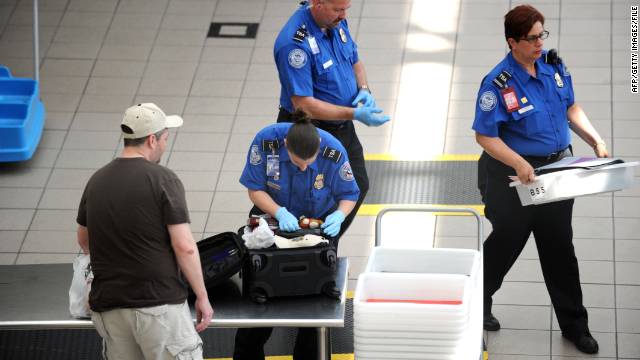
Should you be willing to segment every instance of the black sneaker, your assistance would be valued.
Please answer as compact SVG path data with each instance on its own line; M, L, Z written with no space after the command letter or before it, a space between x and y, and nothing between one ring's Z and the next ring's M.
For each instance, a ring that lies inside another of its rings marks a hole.
M491 313L484 315L483 324L483 326L484 330L491 331L496 331L500 330L501 326L497 318Z
M590 333L586 333L578 336L577 337L573 337L563 334L563 336L574 344L578 350L584 353L589 354L594 354L599 352L599 346L597 342Z

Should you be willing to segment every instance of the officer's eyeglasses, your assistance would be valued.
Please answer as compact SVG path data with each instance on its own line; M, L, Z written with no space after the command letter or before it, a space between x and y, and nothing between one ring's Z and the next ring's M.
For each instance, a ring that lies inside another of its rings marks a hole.
M543 40L547 39L549 35L549 32L545 30L546 31L544 31L537 35L532 35L521 38L523 40L525 40L529 42L530 43L535 43L538 39Z

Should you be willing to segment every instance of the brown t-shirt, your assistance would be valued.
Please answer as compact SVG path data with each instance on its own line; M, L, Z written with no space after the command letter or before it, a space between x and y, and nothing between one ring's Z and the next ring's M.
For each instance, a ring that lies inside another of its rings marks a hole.
M166 225L190 222L182 183L171 170L141 158L117 158L96 172L89 180L82 196L76 223L88 227L91 262L94 275L89 302L92 310L100 312L116 308L146 307L164 304L177 304L185 301L187 294L186 284L180 273Z

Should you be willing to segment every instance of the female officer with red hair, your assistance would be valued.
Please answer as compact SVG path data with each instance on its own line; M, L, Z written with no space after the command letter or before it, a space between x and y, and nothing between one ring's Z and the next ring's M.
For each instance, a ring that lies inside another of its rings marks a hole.
M575 102L571 76L555 51L543 51L544 40L550 35L544 27L545 17L531 5L519 5L505 15L505 37L511 52L483 79L478 95L473 126L477 141L485 150L479 164L479 182L485 205L485 213L492 225L492 231L484 243L484 329L491 331L499 330L500 324L491 312L492 297L501 286L504 278L520 254L533 231L545 281L563 336L575 344L580 351L587 353L598 353L598 344L589 332L587 312L583 304L578 265L572 241L572 217L573 199L526 207L522 206L515 189L509 187L509 176L516 175L522 183L529 183L535 179L534 168L554 162L572 154L570 129L591 146L598 157L608 157L605 143L590 123L582 108Z

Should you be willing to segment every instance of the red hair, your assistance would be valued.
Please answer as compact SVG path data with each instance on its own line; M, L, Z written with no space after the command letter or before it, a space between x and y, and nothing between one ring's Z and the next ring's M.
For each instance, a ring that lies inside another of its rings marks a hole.
M517 41L527 36L528 33L536 22L540 22L544 26L545 18L541 13L531 5L519 5L510 10L505 16L504 26L505 34L505 39L512 38Z

